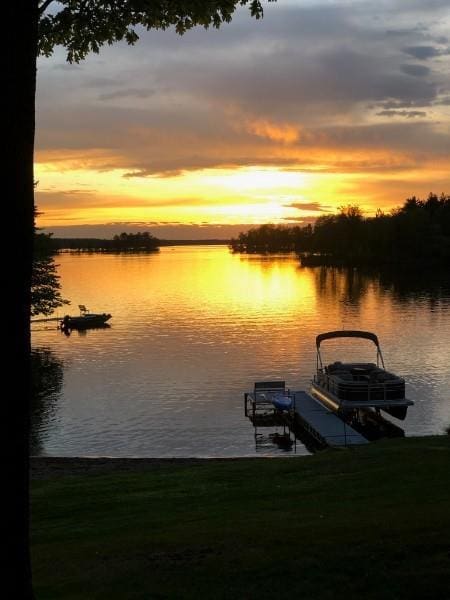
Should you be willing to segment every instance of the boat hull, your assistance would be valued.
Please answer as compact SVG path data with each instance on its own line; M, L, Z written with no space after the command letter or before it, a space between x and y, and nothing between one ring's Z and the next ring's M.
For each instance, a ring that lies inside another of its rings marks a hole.
M106 313L102 314L91 314L83 316L75 317L65 317L61 324L61 330L80 329L86 329L90 328L101 327L105 325L107 321L111 318L111 315Z

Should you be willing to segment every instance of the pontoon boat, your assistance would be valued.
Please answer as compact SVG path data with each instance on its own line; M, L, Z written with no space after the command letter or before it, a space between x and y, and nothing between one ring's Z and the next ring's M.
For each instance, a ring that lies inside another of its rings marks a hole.
M377 412L382 410L399 419L403 420L407 412L407 407L414 403L405 398L405 380L385 370L384 362L377 336L373 333L362 331L343 330L319 334L316 339L317 357L316 374L312 382L311 393L327 407L342 414L344 418L352 414L358 415L359 411L366 409L373 409ZM370 340L375 344L377 350L376 357L376 363L346 363L338 361L327 365L323 364L320 348L322 342L333 338L362 338Z

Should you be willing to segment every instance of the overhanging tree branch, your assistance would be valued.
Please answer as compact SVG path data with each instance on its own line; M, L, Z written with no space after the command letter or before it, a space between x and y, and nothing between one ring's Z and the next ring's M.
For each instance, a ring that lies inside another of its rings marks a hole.
M193 27L198 26L219 28L221 24L230 22L237 7L248 5L251 15L257 19L262 18L263 12L261 0L59 0L62 9L51 15L41 15L39 26L39 53L50 57L55 46L60 45L67 49L67 60L72 63L82 61L90 51L98 53L101 46L123 40L132 45L140 38L136 30L139 25L147 30L174 27L176 32L181 35ZM45 4L53 0L46 0Z

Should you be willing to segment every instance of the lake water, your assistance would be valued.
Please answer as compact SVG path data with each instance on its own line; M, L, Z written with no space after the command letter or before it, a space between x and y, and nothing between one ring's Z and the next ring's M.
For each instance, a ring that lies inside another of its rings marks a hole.
M45 455L174 457L243 456L284 453L264 434L256 437L251 423L244 417L243 396L259 380L283 379L292 390L308 389L315 367L315 335L334 329L362 329L376 332L379 336L387 369L406 378L407 394L415 403L404 422L395 421L410 435L440 434L450 422L450 274L445 273L423 276L416 272L400 276L367 274L354 269L302 268L295 256L236 255L223 246L166 247L152 255L61 254L57 258L63 293L73 304L59 313L78 314L78 304L84 304L94 312L111 312L111 328L74 332L68 337L56 329L56 323L34 324L32 334L33 346L46 361L46 385L33 417L33 453ZM373 361L376 348L367 340L344 340L324 345L325 357L334 360L353 359ZM308 451L299 441L294 449L298 455Z

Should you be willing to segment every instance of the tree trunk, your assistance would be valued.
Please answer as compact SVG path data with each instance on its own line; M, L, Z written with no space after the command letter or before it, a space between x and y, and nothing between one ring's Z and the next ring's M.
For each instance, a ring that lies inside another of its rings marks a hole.
M31 387L30 354L30 293L33 247L34 178L33 173L38 7L38 0L14 0L6 3L3 9L6 38L6 85L5 138L3 142L5 161L3 183L6 188L3 207L6 228L11 232L13 243L9 247L12 253L6 257L10 263L3 271L6 306L5 318L6 340L5 377L9 379L9 392L4 399L4 424L9 438L5 449L7 474L5 493L7 508L2 511L8 535L5 546L8 564L1 588L10 589L9 598L32 598L32 590L29 545L29 432ZM5 379L4 388L8 385Z

